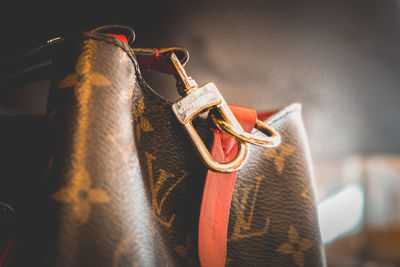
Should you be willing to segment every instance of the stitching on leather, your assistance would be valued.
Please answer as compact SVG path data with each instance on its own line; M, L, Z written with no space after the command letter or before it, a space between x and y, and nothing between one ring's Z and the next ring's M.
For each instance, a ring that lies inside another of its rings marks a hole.
M87 34L83 34L83 39L90 39L95 40L102 41L106 43L111 44L120 48L125 52L127 53L130 59L131 59L135 66L136 67L133 51L124 43L120 40L114 37L105 35L92 34L86 33Z
M129 47L124 43L120 40L116 38L111 36L95 34L86 33L84 34L83 35L83 39L91 39L104 42L115 46L122 49L127 55L130 59L134 66L134 70L137 77L137 80L140 86L144 88L143 92L147 95L153 94L157 96L157 98L153 98L152 100L157 102L162 105L166 107L168 107L172 104L169 101L162 99L158 96L156 92L153 92L151 88L144 82L144 79L141 73L140 73L138 64L135 56L133 52L130 47Z

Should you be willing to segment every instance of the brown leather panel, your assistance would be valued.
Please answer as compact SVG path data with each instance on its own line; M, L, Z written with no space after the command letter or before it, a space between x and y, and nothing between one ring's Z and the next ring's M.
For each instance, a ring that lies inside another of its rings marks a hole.
M320 235L314 194L313 173L311 160L306 135L301 116L301 105L293 104L269 118L266 122L277 130L281 134L282 142L277 148L266 148L251 146L249 159L245 167L239 171L231 208L228 241L228 266L243 266L243 262L248 266L324 266L323 248Z
M55 114L54 119L60 125L58 142L55 158L58 168L52 171L49 179L54 179L55 189L51 196L52 201L58 202L58 225L56 251L52 262L58 266L154 266L159 264L155 255L160 251L153 238L154 232L147 202L135 144L133 135L134 121L132 110L132 92L137 85L134 65L123 49L124 45L113 39L96 40L87 35L77 45L73 43L65 46L65 50L57 60L55 68L58 76L54 84L49 102L49 114ZM71 53L75 58L70 58Z

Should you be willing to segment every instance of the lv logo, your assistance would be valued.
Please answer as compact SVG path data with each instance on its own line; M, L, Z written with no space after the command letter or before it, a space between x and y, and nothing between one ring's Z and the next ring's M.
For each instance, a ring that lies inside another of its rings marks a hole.
M152 161L157 158L149 153L145 152L147 160L148 172L150 182L150 186L152 198L152 212L155 218L162 224L167 227L171 226L175 218L176 214L173 214L169 219L163 218L163 206L166 200L173 189L188 175L187 171L182 170L182 176L176 179L176 180L166 191L162 190L161 199L159 196L160 191L164 184L172 178L175 178L175 175L162 169L159 170L160 174L157 180L155 182L153 174Z
M238 197L237 190L234 191L232 204L236 214L236 220L232 236L229 239L229 241L233 241L241 239L246 238L262 235L268 232L270 218L267 218L265 225L263 229L259 231L251 231L252 227L252 223L255 204L257 197L261 180L266 176L263 175L256 177L257 182L253 186L246 188L240 201ZM250 210L247 217L245 211L249 204L250 206ZM252 198L250 195L253 191Z

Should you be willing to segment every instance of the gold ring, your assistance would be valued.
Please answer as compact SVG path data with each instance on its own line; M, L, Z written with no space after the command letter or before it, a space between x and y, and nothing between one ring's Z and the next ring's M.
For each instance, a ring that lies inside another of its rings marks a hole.
M213 115L211 117L213 121L218 128L218 129L227 134L235 138L239 141L247 142L254 145L266 147L274 147L279 145L281 141L280 135L276 130L257 119L254 127L266 135L267 136L258 136L239 130L235 128L230 124L223 120Z

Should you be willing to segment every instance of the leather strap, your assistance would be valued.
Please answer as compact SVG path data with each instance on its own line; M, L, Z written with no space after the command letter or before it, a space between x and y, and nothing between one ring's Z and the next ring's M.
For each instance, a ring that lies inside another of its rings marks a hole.
M203 195L200 214L199 225L198 242L199 258L202 267L221 267L225 266L227 242L227 234L231 201L233 191L237 175L237 172L225 174L213 172L209 170L207 174ZM220 162L226 162L232 160L236 155L238 148L237 142L234 138L230 137L218 130L211 129L214 131L214 141L211 154L214 159ZM255 125L257 116L255 110L231 105L230 107L235 116L246 132L251 132Z

